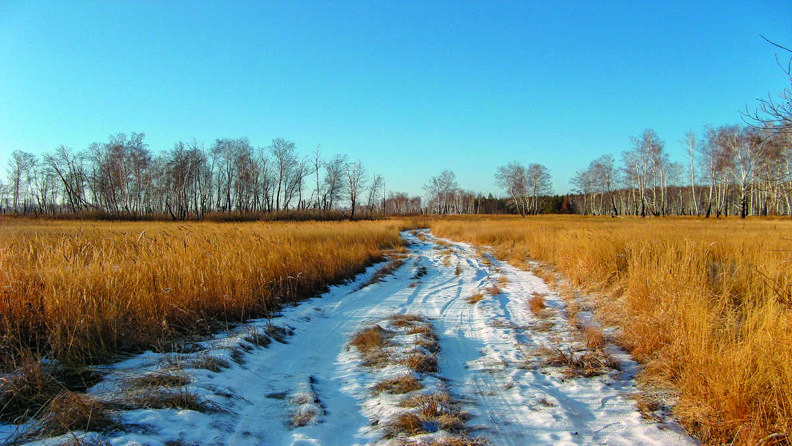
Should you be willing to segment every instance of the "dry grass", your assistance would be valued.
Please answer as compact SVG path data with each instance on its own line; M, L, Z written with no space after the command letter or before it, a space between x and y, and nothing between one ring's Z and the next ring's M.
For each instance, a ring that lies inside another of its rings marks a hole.
M369 367L385 367L390 360L390 356L385 348L391 345L388 339L393 334L378 325L373 326L365 328L355 334L350 344L358 349L361 353L363 357L363 365Z
M595 350L600 350L606 345L606 340L604 335L602 331L598 328L590 326L585 326L583 332L584 340L588 349Z
M352 339L351 344L357 348L364 355L373 351L380 350L389 345L387 338L389 337L389 333L384 329L378 325L371 326L373 327L368 327L358 332Z
M616 340L644 364L642 382L669 386L680 396L673 411L687 428L706 443L754 444L773 434L792 435L792 263L790 259L792 220L771 218L735 219L667 218L657 219L551 216L526 219L498 217L435 220L431 226L437 236L493 247L501 259L523 261L527 256L550 265L574 287L604 296L597 304L597 317L620 326L624 334Z
M602 375L612 370L619 370L620 366L618 362L609 355L601 351L586 351L578 355L570 349L566 351L559 349L554 349L545 352L546 358L543 364L548 366L565 367L564 375L570 378L579 376L590 377Z
M375 273L368 282L364 283L362 287L365 287L377 283L381 282L388 276L392 274L399 268L404 264L404 260L396 258L389 261L378 270Z
M385 380L376 384L373 389L375 393L379 393L383 392L391 394L403 394L422 389L423 385L412 375L405 375Z
M395 327L402 327L413 326L417 324L415 323L423 322L424 318L422 316L414 314L402 314L398 313L390 316L390 324Z
M422 421L423 425L428 427L433 431L438 429L452 433L459 433L465 431L465 422L471 417L466 413L459 410L459 402L446 392L442 391L426 394L416 394L409 397L401 402L401 407L413 408L417 410L417 414Z
M0 242L0 367L8 371L17 368L25 355L48 355L64 364L77 366L110 361L119 353L163 346L185 335L202 335L244 319L272 314L280 305L315 295L330 285L350 278L370 264L383 258L382 250L400 247L399 221L300 223L195 223L185 224L154 222L136 223L67 222L3 219Z
M486 288L486 293L492 296L495 296L501 293L503 291L495 284L494 284L489 287Z
M62 391L63 387L51 369L46 368L37 361L29 360L13 373L0 378L0 422L9 423L21 423L36 415L57 395Z
M211 401L205 399L193 392L185 388L174 389L176 390L164 389L146 392L113 403L123 410L129 410L145 408L150 409L181 409L207 413L224 412L223 408Z
M405 434L411 436L422 434L428 432L421 418L417 415L411 412L406 412L399 415L396 420L390 423L389 424L386 429L386 437L395 437L400 434Z
M529 308L531 312L535 315L539 317L543 317L545 313L544 311L546 307L544 297L543 295L537 293L533 293L532 297L529 301Z
M475 304L479 302L484 299L484 293L482 292L477 292L466 299L467 303L471 304Z
M103 432L120 427L120 423L107 405L96 400L92 396L67 391L59 394L47 404L44 415L33 423L29 429L22 434L23 438L27 440L37 438L52 437L74 431L88 431Z
M417 352L410 355L400 361L404 365L418 373L436 373L438 370L438 363L436 355Z
M129 378L130 379L125 380L125 384L131 387L138 388L167 387L182 387L187 385L191 382L188 376L170 371L160 371L145 374L141 376Z

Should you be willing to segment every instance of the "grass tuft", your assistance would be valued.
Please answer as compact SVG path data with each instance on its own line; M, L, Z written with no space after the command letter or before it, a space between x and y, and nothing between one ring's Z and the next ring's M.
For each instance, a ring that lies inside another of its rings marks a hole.
M414 371L418 373L436 373L438 370L438 362L435 355L420 353L414 353L401 360L401 363Z
M404 375L398 377L385 380L376 384L373 389L375 393L402 394L422 389L423 385L412 375Z
M134 388L171 387L182 387L188 385L191 381L188 376L181 374L174 373L170 371L160 371L156 372L148 373L142 376L130 378L125 381L125 384Z
M539 317L544 317L544 311L546 307L545 301L543 295L537 293L533 293L532 297L529 301L529 308L531 312L535 315Z
M471 304L475 304L479 302L484 299L484 293L482 292L477 292L466 299L467 303Z
M107 405L98 401L89 395L75 393L70 391L64 391L51 400L47 405L42 417L34 422L32 426L23 436L30 439L35 438L53 437L73 431L91 431L102 432L117 428L121 425Z

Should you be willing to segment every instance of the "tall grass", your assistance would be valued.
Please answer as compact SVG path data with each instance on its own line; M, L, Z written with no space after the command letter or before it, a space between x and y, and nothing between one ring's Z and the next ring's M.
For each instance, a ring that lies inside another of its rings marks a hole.
M170 348L185 335L203 335L231 323L270 314L280 306L322 292L328 285L348 279L382 257L382 250L400 246L399 221L298 223L201 223L185 224L154 222L58 222L34 220L1 220L0 225L0 362L4 370L16 369L29 360L47 356L72 367L112 360L120 352Z
M685 426L706 443L754 444L763 440L787 445L792 439L792 221L776 219L696 219L692 218L626 219L566 217L541 217L528 219L496 218L437 220L431 225L436 235L495 247L498 256L520 263L531 257L551 265L577 287L600 294L598 315L621 326L620 342L645 366L641 378L644 382L668 386L678 394L675 412Z

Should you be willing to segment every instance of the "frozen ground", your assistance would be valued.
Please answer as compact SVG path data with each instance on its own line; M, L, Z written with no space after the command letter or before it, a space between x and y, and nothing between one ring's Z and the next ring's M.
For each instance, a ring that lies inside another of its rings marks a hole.
M464 244L439 241L424 231L403 234L412 243L402 266L379 282L368 284L377 268L372 268L354 282L334 288L323 296L284 310L279 318L255 321L195 345L194 351L177 354L146 353L107 368L107 378L89 391L100 399L116 401L159 390L135 384L135 379L155 373L189 378L189 383L167 391L189 393L204 401L205 412L180 409L136 409L120 411L123 430L103 434L81 433L39 441L43 444L57 444L77 438L114 445L362 445L433 444L449 437L441 429L421 435L385 438L389 422L404 410L398 402L407 396L373 392L376 382L407 372L391 366L382 368L365 366L360 352L349 342L360 329L383 324L395 314L422 315L434 329L439 343L438 372L415 374L425 388L412 393L427 393L441 389L453 396L467 417L463 435L494 445L671 445L696 443L673 421L645 421L630 395L637 392L632 378L637 368L627 355L611 347L609 351L621 365L595 377L572 376L565 367L548 365L549 352L584 355L579 333L567 324L563 301L537 276L497 261ZM527 303L536 294L544 297L547 308L540 318L530 311ZM20 427L0 426L0 434L8 438ZM472 304L468 297L483 292L481 300ZM270 324L285 329L278 332L268 328Z

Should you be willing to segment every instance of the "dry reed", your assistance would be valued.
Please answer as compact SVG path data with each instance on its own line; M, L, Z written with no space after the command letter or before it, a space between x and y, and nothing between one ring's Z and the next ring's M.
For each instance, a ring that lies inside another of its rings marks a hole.
M382 251L400 246L399 221L300 223L127 223L61 222L5 219L0 222L0 329L2 368L10 371L22 365L24 357L48 355L69 366L106 362L123 352L166 346L186 335L201 335L246 319L274 314L282 304L296 301L325 290L327 286L353 277L371 263L382 259Z
M520 264L532 258L550 265L575 287L602 295L597 312L598 318L620 325L624 334L617 340L644 364L643 382L670 386L679 396L674 412L685 426L705 443L754 444L767 438L792 437L792 263L790 257L792 221L786 219L618 218L551 216L526 219L499 217L436 220L431 225L436 236L494 247L498 257Z

